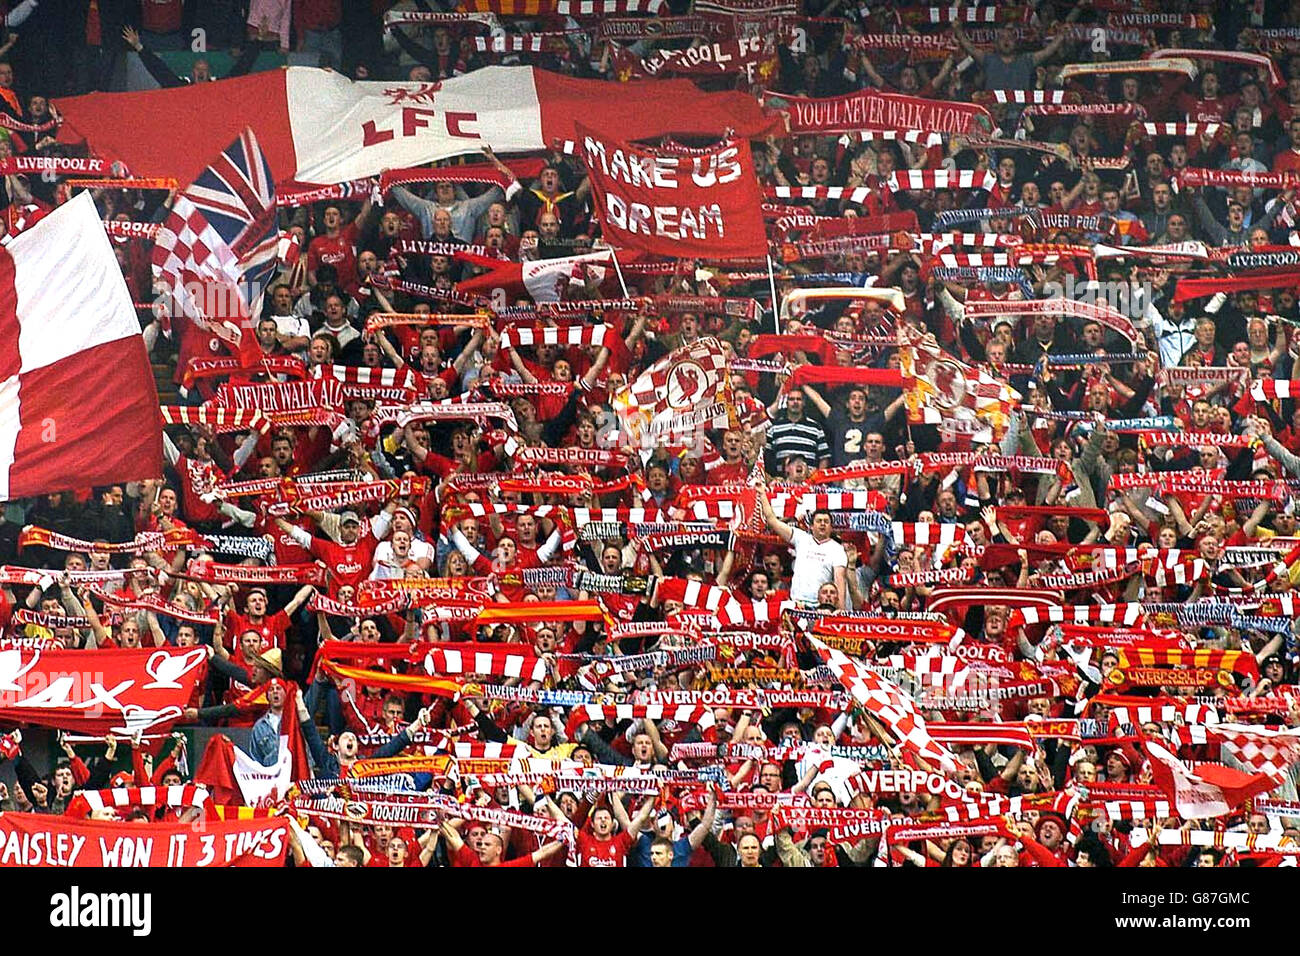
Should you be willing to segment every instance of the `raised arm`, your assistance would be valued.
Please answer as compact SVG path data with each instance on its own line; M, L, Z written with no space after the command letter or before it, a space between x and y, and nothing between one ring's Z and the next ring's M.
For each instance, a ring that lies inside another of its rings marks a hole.
M689 834L688 841L692 850L696 849L701 845L713 826L717 808L717 795L716 790L710 788L706 801L706 807L705 812L699 824Z
M758 483L757 497L768 527L785 542L791 542L793 535L794 528L776 515L768 498L766 478L761 478Z

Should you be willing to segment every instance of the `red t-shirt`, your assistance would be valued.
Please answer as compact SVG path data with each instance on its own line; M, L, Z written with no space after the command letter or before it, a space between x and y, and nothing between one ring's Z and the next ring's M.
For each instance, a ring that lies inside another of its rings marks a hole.
M182 505L185 517L190 523L219 521L221 517L220 512L211 504L202 500L200 495L209 491L217 484L225 479L225 475L213 461L201 461L180 455L175 466L182 485Z
M476 852L466 843L453 855L453 866L474 867L484 867ZM503 867L530 867L534 866L531 855L503 861L496 865Z
M311 554L325 562L331 574L330 587L330 596L336 598L339 588L348 585L355 587L369 576L373 568L375 552L379 541L368 531L361 534L357 541L350 545L337 544L331 540L319 537L312 537Z
M586 831L579 831L576 837L580 866L601 867L625 867L627 863L627 855L634 843L633 838L625 832L618 833L605 840L598 839L594 834Z
M312 240L308 248L307 259L307 269L313 273L318 269L321 263L329 263L338 269L339 285L345 287L356 282L356 244L359 231L355 223L349 223L341 228L339 234L334 237L324 235L318 236Z
M183 0L144 0L141 6L142 28L152 33L170 33L181 29Z
M263 646L268 649L272 647L284 649L286 633L291 624L289 617L283 610L265 616L260 624L254 624L248 616L231 610L226 613L226 624L227 646L231 646L245 632L252 630L261 633Z
M276 565L282 565L311 563L312 559L310 551L301 547L288 533L283 531L271 520L263 516L259 510L259 516L254 526L259 533L272 535ZM310 531L309 519L288 517L287 522Z

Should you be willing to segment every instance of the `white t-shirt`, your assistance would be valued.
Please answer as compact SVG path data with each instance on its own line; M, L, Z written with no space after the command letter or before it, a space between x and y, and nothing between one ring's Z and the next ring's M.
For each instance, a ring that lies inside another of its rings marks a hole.
M370 579L382 580L405 577L405 571L397 565L397 560L394 555L391 541L385 540L377 546L374 559L375 565ZM425 541L416 539L411 541L408 560L415 561L426 557L432 562L435 558L435 548Z
M790 593L791 599L797 602L816 603L817 593L821 585L834 582L833 568L847 566L847 555L842 545L833 539L818 543L812 535L798 528L794 528L791 543L794 547L795 553Z

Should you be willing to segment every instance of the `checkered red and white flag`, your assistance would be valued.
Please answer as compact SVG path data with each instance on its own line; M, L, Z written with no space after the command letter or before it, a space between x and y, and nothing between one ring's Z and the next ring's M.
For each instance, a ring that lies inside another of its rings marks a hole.
M710 337L680 347L656 362L613 398L613 405L634 441L640 444L646 457L657 447L682 443L702 430L736 427L736 417L732 399L726 358L717 339Z
M1300 728L1283 731L1267 729L1263 727L1225 723L1207 728L1208 734L1218 739L1224 749L1236 759L1254 770L1268 775L1280 783L1285 779L1288 767L1300 760Z
M929 762L938 764L947 772L954 772L959 765L956 755L933 739L912 698L898 687L865 665L830 647L813 637L809 637L810 644L856 701L888 728L904 751Z
M1201 763L1191 767L1153 740L1147 739L1144 743L1153 773L1153 781L1174 804L1179 815L1190 820L1224 816L1239 807L1254 795L1273 789L1277 782L1265 773L1250 774L1218 764Z

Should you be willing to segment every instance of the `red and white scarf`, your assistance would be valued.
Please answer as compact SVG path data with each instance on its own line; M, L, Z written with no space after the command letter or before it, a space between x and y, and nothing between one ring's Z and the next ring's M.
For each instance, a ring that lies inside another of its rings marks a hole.
M249 368L244 366L241 360L235 357L206 359L196 358L190 359L184 372L182 384L187 388L191 387L195 380L220 377L237 373L258 374L264 372L286 375L296 379L306 379L308 370L302 360L294 356L264 356L256 366Z
M997 184L997 176L990 171L968 170L951 170L944 168L937 169L914 169L893 172L887 182L887 187L893 192L919 190L960 189L975 189L992 190Z
M278 208L296 208L327 200L345 200L369 198L379 180L372 177L358 179L330 185L312 185L297 183L277 185L275 199Z
M321 586L325 583L325 568L319 564L295 564L270 566L231 565L207 561L191 561L187 568L187 575L194 580L225 583L263 583L276 584L291 583L310 584Z
M1213 136L1224 127L1221 123L1174 122L1145 122L1142 127L1148 136L1175 136L1180 137Z
M128 598L108 593L96 588L91 588L90 593L104 603L135 611L149 611L197 624L216 625L221 617L216 610L208 612L194 612L166 601L157 593L149 593L132 598Z
M507 349L519 346L532 346L544 344L577 347L601 346L609 327L603 323L598 325L575 325L562 327L548 326L528 326L510 325L501 333L500 348Z
M1283 190L1300 186L1300 175L1290 171L1270 172L1257 172L1246 170L1229 170L1186 167L1174 177L1172 183L1175 187L1175 192L1180 184L1196 187L1215 186L1250 186L1256 188Z
M260 410L253 408L241 408L205 405L201 406L160 406L160 414L165 424L206 425L219 434L255 430L265 435L273 426L273 419Z
M33 155L16 155L0 160L0 175L18 175L48 173L59 175L75 173L99 174L107 171L103 159L90 157L64 157Z
M29 524L20 531L18 542L19 549L31 546L42 546L56 550L88 553L97 552L113 554L141 554L147 551L157 551L203 544L201 536L189 529L177 529L166 532L139 532L132 541L114 543L89 541L68 536Z
M299 497L292 500L272 503L267 510L270 515L278 517L310 511L329 511L343 506L374 502L383 502L395 497L419 496L427 494L429 489L429 478L422 476L406 476L400 479L390 479L345 483L328 493Z

